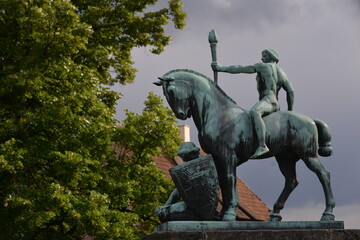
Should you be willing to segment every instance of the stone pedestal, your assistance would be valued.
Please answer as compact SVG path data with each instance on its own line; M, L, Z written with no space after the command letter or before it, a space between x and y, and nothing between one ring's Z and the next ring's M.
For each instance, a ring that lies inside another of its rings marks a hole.
M324 229L314 230L316 229L306 230L300 230L294 229L296 230L233 230L225 231L183 232L168 232L154 233L143 238L143 240L360 240L360 230L338 230L330 229L328 230Z
M143 240L236 240L244 239L249 240L280 240L284 239L289 240L360 240L360 230L345 230L343 221L318 221L310 222L306 221L294 222L249 222L235 221L237 222L195 221L188 222L182 221L175 221L162 224L155 229L153 234L143 237Z

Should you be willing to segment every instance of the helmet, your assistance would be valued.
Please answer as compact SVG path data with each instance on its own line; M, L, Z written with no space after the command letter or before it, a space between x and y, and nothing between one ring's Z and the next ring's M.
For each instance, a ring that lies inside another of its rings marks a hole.
M197 147L196 147L194 143L190 142L186 142L182 143L177 154L180 156L186 154L193 153L197 153L201 150Z

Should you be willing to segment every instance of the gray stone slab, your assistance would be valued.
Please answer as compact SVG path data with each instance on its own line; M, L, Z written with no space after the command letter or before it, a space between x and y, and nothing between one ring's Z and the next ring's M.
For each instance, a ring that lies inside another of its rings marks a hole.
M164 223L155 228L153 232L179 232L194 231L198 231L231 230L275 230L298 229L344 229L344 221L299 221L277 222L265 222L243 221L169 221L171 222Z
M360 230L358 229L348 229L344 230L332 230L330 231L331 235L331 240L360 240Z
M240 240L244 239L249 240L309 240L331 240L329 230L325 229L315 230L300 230L294 229L292 230L255 230L233 231L219 231L203 232L203 238L197 238L200 240Z
M360 240L360 230L328 229L290 229L286 230L227 230L211 231L179 232L159 232L143 237L142 240L239 240L243 239L250 240L316 240Z

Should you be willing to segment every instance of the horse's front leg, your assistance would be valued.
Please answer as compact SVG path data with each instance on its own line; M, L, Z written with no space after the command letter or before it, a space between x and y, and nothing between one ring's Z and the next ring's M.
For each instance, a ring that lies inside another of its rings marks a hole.
M216 161L219 182L222 194L223 202L223 206L220 215L223 221L231 221L236 220L235 210L238 205L238 198L236 186L236 168L237 158L234 151L228 150L220 151L222 156L217 156L215 161Z

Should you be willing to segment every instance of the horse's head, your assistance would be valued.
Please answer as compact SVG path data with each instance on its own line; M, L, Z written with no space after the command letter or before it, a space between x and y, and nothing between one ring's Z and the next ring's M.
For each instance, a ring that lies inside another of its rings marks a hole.
M159 77L159 81L153 83L158 86L162 86L164 94L171 108L175 115L178 119L185 120L191 117L191 113L190 104L192 99L193 93L192 88L189 81L184 78L182 78L175 73L173 74L166 75Z

